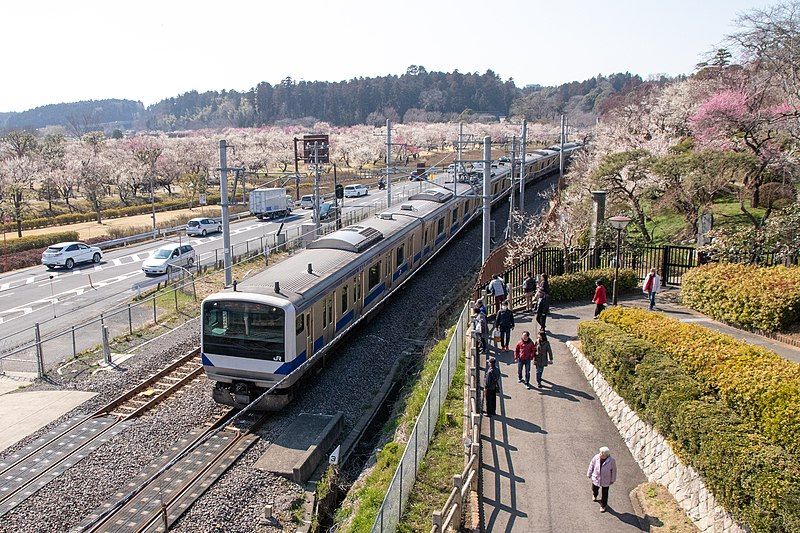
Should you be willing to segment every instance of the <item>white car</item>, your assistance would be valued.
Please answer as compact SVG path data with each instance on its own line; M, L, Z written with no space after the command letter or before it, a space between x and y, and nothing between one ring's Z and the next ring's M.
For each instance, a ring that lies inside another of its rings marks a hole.
M222 231L221 221L209 218L195 218L187 221L186 231L187 235L196 235L205 236L209 233L218 232Z
M58 266L62 266L68 269L72 269L76 264L88 262L100 263L102 256L102 252L100 248L95 246L90 246L80 242L63 242L49 246L43 253L41 261L48 269L52 269Z
M179 268L190 268L194 265L196 258L195 251L191 245L185 244L182 245L174 243L160 247L148 258L142 263L142 270L147 275L160 275L168 273Z
M368 195L368 188L361 184L352 184L344 186L344 196L349 198L350 197L359 197Z
M312 195L303 195L301 198L300 203L300 207L306 209L312 209L314 206L314 196Z

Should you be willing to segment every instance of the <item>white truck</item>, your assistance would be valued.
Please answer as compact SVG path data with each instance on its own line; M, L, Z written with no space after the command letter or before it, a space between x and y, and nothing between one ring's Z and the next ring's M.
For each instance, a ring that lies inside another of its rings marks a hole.
M290 214L294 205L291 196L287 195L284 188L262 188L252 190L250 193L249 208L251 213L255 215L258 219L282 217Z

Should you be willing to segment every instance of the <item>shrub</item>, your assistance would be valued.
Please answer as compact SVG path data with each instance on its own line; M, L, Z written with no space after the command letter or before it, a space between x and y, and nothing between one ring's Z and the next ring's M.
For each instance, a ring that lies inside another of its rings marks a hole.
M595 283L597 279L603 279L610 299L612 288L612 281L614 277L614 269L596 269L555 276L550 279L551 294L554 301L564 301L591 300L595 290ZM638 286L637 274L632 270L620 269L617 286L618 294L630 291Z
M26 236L10 240L5 243L2 248L4 254L12 254L18 252L36 249L42 249L52 244L67 241L77 241L79 237L77 232L73 231L68 231L64 232L59 232L40 235Z
M626 333L616 326L601 322L582 322L578 331L585 355L603 374L609 383L641 417L655 427L672 443L674 451L687 463L700 472L709 488L726 508L756 532L800 531L800 457L768 441L752 423L744 420L723 402L705 392L703 385L679 365L668 355L649 342ZM632 361L637 362L631 371Z
M702 382L706 391L717 394L729 407L754 424L769 439L795 453L800 452L800 364L789 361L766 349L739 341L729 336L695 324L681 323L662 314L631 308L612 308L603 312L600 317L602 321L615 325L628 333L650 342L674 359L683 368L692 373Z
M704 265L689 271L682 278L681 296L684 303L690 307L714 318L738 325L765 331L783 330L800 319L800 268L779 266L773 267L760 267L753 265L729 264Z

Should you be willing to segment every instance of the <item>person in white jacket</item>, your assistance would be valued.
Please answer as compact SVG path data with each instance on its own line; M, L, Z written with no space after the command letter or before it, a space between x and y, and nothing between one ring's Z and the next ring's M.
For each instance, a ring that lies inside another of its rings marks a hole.
M656 294L661 290L661 279L654 267L643 281L643 292L648 295L649 301L649 310L653 310L655 307Z

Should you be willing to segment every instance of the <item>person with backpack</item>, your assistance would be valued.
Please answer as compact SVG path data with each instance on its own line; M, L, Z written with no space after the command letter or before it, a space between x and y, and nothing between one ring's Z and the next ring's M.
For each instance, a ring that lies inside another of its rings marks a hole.
M486 316L482 311L481 308L477 306L473 308L473 319L472 323L473 327L473 332L475 339L477 348L479 348L482 353L488 355L488 348L489 328Z
M534 297L536 292L536 288L537 284L532 272L528 272L526 277L523 282L523 290L525 297L526 307L526 311L531 312L534 308Z
M507 298L508 292L506 284L504 280L500 276L496 274L489 284L489 291L494 297L495 308L495 313L499 312L500 306Z
M553 355L552 348L547 338L544 330L540 330L535 346L534 364L536 369L536 375L537 385L541 390L542 384L542 379L544 367L553 363Z
M653 267L643 283L643 292L648 295L649 303L649 310L652 311L655 307L656 295L661 289L661 279L654 267Z
M507 302L503 302L501 309L497 315L495 323L496 326L499 331L500 339L499 345L502 350L508 350L510 341L511 330L513 330L515 326L513 311L509 307Z
M596 281L596 289L592 301L595 305L594 318L596 319L601 312L606 308L607 296L606 289L601 278Z
M530 375L531 361L534 359L536 347L535 343L530 339L530 335L528 331L522 333L522 337L515 347L514 354L514 361L517 362L518 370L518 378L520 383L523 383L523 368L525 372L525 377L524 382L529 389L530 387Z
M593 501L598 502L598 492L600 492L601 513L606 512L608 504L609 488L616 480L616 465L615 460L611 455L608 447L603 446L599 449L599 453L594 456L590 462L586 476L590 478L592 485Z
M496 404L497 394L499 393L501 384L501 377L500 372L496 365L496 360L493 356L488 359L489 365L484 376L484 391L486 407L486 413L490 418L496 415Z

